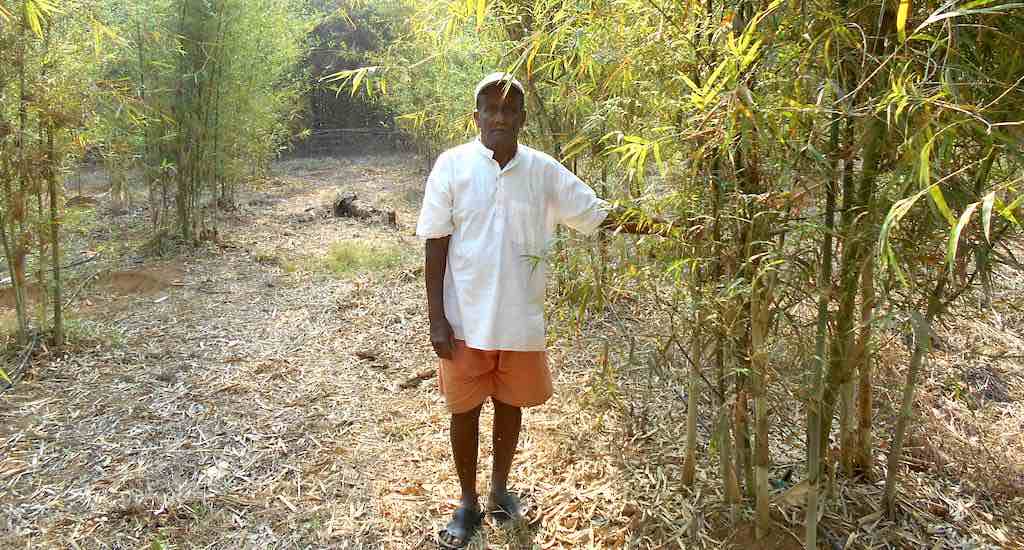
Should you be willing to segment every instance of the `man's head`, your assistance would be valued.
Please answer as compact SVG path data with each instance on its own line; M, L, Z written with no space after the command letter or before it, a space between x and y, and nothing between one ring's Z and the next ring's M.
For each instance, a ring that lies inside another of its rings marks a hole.
M526 120L524 91L522 85L509 75L502 73L494 73L480 81L476 89L474 119L479 130L482 143L493 151L514 149L518 136Z

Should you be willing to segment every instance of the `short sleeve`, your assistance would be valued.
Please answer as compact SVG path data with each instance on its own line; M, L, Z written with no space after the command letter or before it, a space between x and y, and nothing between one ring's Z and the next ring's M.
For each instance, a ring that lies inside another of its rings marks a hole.
M450 184L450 171L448 167L448 154L442 154L435 163L426 183L423 201L416 228L416 235L422 238L427 239L444 237L452 234L454 230L452 214L453 201Z
M555 161L557 175L553 192L553 203L556 216L556 222L567 226L586 235L590 235L596 232L608 214L610 206L607 202L597 197L594 191L568 169Z

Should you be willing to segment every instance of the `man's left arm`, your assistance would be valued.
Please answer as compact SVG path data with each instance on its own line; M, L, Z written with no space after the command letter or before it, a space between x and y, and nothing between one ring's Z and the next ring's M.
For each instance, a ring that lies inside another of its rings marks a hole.
M613 205L597 197L594 190L581 181L576 175L559 163L556 168L558 173L554 180L553 196L557 222L585 234L592 234L602 229L630 233L669 236L676 230L673 225L659 218L647 216L639 211Z
M639 211L629 210L620 206L610 208L605 218L600 225L601 229L641 235L656 235L666 237L671 236L678 228L671 223L657 217L648 216Z

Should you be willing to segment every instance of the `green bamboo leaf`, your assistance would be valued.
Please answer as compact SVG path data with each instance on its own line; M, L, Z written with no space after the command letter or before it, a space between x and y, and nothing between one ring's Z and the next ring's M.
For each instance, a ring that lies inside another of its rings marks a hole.
M7 384L12 385L13 385L13 382L2 368L0 368L0 379L4 380Z
M910 8L910 0L900 0L900 3L898 7L897 18L897 28L899 39L901 43L906 41L906 26Z
M653 151L656 163L658 167L660 173L664 178L667 173L667 164L663 162L660 143L658 140L653 143Z
M948 205L941 190L938 185L929 186L929 194L936 205L951 227L952 227L957 223L956 219Z
M959 9L946 12L942 12L942 8L936 11L917 27L915 33L927 26L936 22L955 17L967 15L996 14L1006 13L1019 8L1024 7L1024 3L1007 3L995 7L978 9Z
M590 144L587 134L581 134L571 140L562 147L563 155L562 162L566 162L587 148Z
M696 94L700 94L702 90L686 75L682 73L681 77L684 81L692 90Z
M885 249L888 245L889 235L891 231L899 222L922 195L920 192L912 196L898 201L891 207L884 220L880 231L879 244L879 256L882 260Z
M1013 215L1013 212L1024 203L1024 192L1014 200L1002 208L1001 208L999 212L1001 216L1010 221L1019 227L1020 224Z
M649 146L644 146L639 149L636 160L636 166L637 180L643 182L645 175L645 168L647 156L650 150Z
M961 9L970 9L982 7L992 3L997 0L975 0L961 6Z
M981 203L975 202L968 206L962 214L953 230L951 231L947 245L946 261L951 273L954 267L958 245L962 231L969 221L971 216Z
M984 197L982 204L982 220L986 242L991 242L990 237L991 221L992 211L995 199L995 192L993 192Z
M892 248L886 243L885 250L885 259L903 286L908 287L912 286L909 279L905 275Z
M919 153L918 177L921 186L925 187L929 185L931 180L930 165L930 156L931 150L935 137L931 137L924 145Z

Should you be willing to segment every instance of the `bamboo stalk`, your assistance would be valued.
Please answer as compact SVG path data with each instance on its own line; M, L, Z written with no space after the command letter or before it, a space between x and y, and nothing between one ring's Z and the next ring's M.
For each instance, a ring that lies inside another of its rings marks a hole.
M811 395L807 407L807 428L806 441L808 457L808 488L805 515L805 550L817 550L817 530L819 510L819 486L821 474L822 432L822 422L823 379L826 366L826 356L829 314L828 307L831 300L833 232L834 225L836 194L835 179L828 179L826 183L825 230L822 238L821 251L821 263L818 280L818 303L814 367L812 372ZM833 150L838 152L838 113L833 119L831 131ZM836 167L838 172L839 162L837 158Z
M874 259L868 256L864 265L861 285L862 301L860 337L857 346L856 356L859 364L859 372L857 402L857 415L856 451L854 459L853 473L871 480L873 470L872 443L873 397L873 365L870 344L872 333L872 321L875 304L874 279Z
M701 379L700 371L705 354L702 340L703 324L703 292L702 267L695 261L691 268L689 280L693 319L691 327L691 352L693 356L688 375L687 415L686 422L686 448L682 474L683 485L692 486L695 478L696 462L696 445L697 417L699 402L698 398ZM695 257L699 248L695 246Z
M26 78L27 20L27 10L22 10L17 51L19 88L18 111L18 128L16 144L18 152L18 190L12 194L8 191L7 196L12 199L11 214L11 230L9 251L12 279L15 300L16 316L18 325L17 340L19 345L27 344L29 327L26 305L25 287L26 255L24 237L26 233L25 220L27 206L25 196L27 190L28 164L26 152L26 144L28 93Z
M746 498L753 499L755 495L755 488L756 484L754 470L753 450L751 444L748 397L749 376L736 373L737 390L733 407L734 417L733 427L735 435L735 462L737 470L742 473L743 486L742 488Z
M914 341L914 346L902 393L902 402L887 460L887 473L885 483L883 507L891 519L895 513L895 497L906 430L912 418L914 397L921 368L931 348L931 323L941 309L943 294L948 276L948 267L943 267L933 292L929 295L927 309L924 317L917 311L911 312Z
M851 358L856 333L854 315L859 286L861 266L868 249L867 225L864 220L871 217L865 210L870 203L878 170L886 125L882 119L875 117L869 121L864 140L862 170L859 183L859 190L853 189L851 170L843 170L843 201L842 230L843 248L840 267L839 298L840 304L835 316L836 333L829 349L829 358L822 404L821 448L826 449L831 428L833 411L840 396L841 386L850 382L853 365ZM840 434L840 441L849 444L856 440L848 432ZM854 454L853 446L843 448L843 454Z
M756 527L757 537L762 539L769 532L771 523L769 504L769 451L768 408L766 387L768 374L768 361L765 341L769 326L769 313L771 289L765 280L768 276L763 274L754 279L751 297L751 350L753 354L751 359L756 429L756 444L754 452L755 474L756 478L755 501L757 517Z
M52 167L56 161L55 157L53 128L51 125L47 134L48 160L52 169L48 172L48 185L50 224L50 234L53 270L53 346L59 350L64 344L63 307L62 297L61 248L59 225L59 208L58 203L59 197L56 176Z

